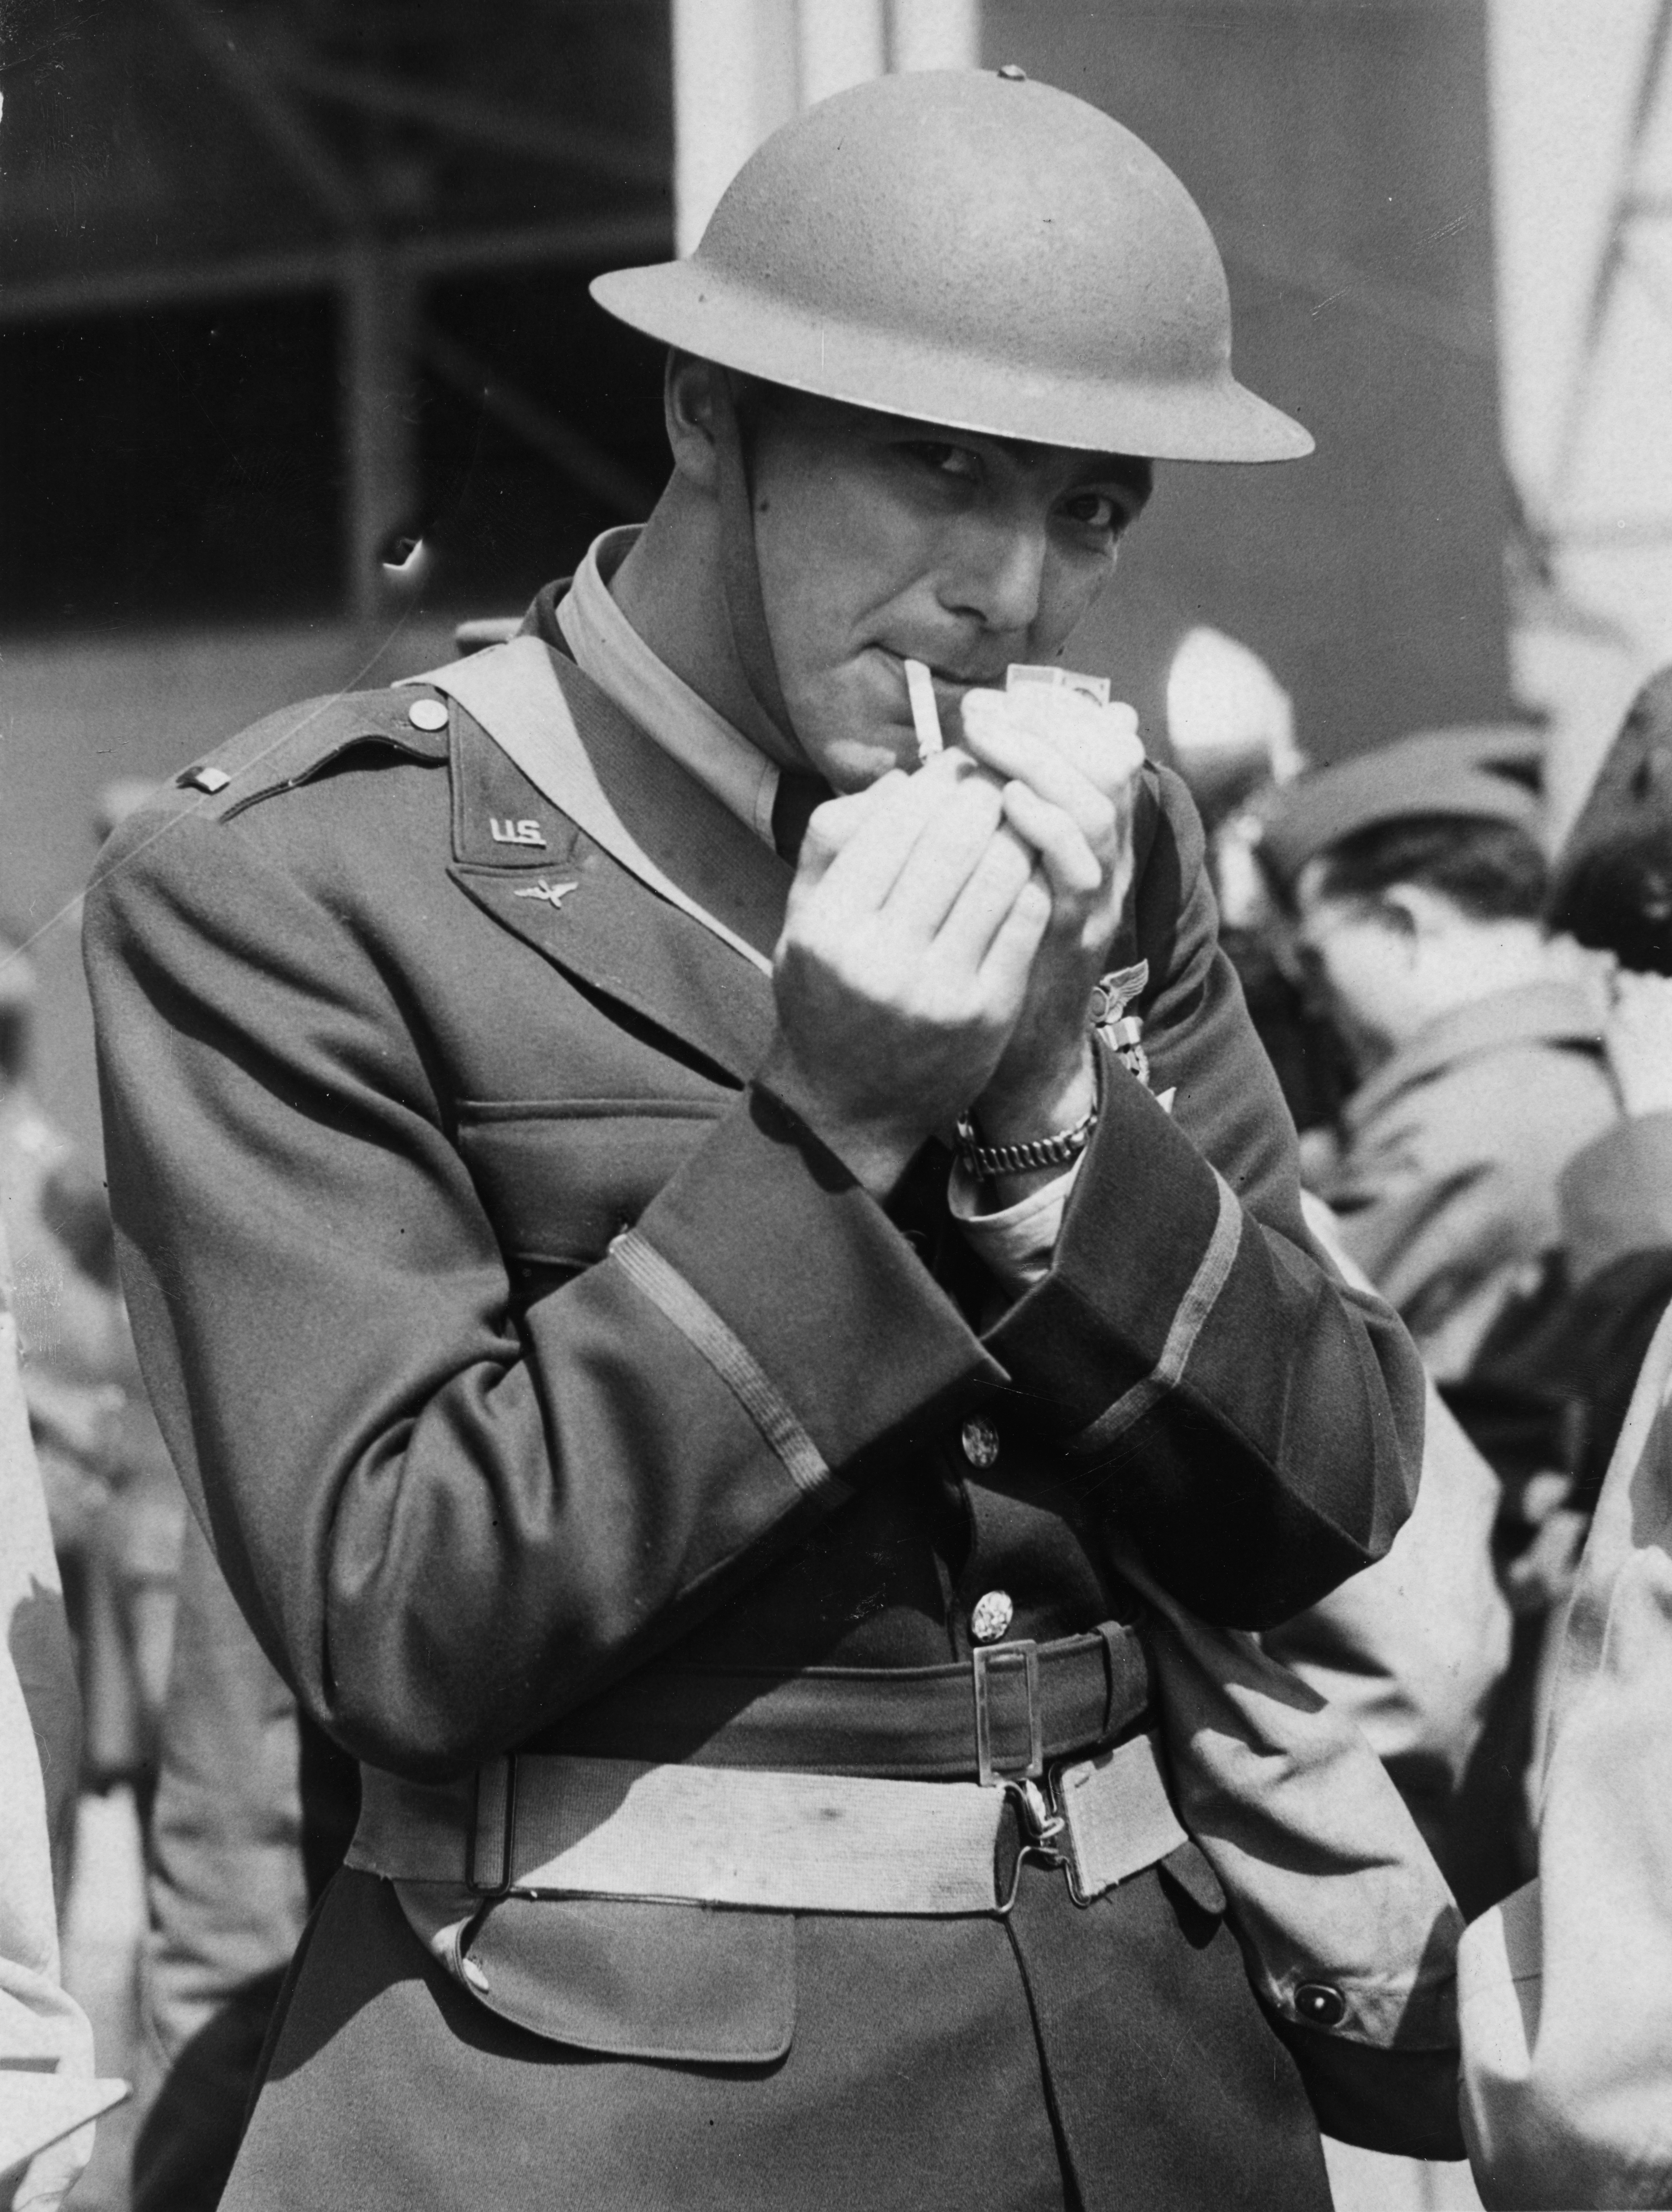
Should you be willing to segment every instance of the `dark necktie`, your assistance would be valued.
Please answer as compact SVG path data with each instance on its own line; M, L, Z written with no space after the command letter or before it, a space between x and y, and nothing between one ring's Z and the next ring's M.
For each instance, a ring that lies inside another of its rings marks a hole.
M772 810L773 840L778 854L793 866L797 861L812 811L832 795L829 786L815 776L781 772Z

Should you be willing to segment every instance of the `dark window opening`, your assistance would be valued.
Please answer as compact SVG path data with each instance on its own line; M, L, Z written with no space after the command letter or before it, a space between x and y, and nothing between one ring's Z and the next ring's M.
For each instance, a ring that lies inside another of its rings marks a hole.
M76 624L298 616L335 610L342 599L335 304L326 294L39 324L0 331L0 623L11 631Z
M14 634L66 627L334 617L348 609L346 412L340 383L345 319L333 291L0 329L0 627ZM451 611L515 611L546 579L571 569L597 532L648 512L669 465L661 423L660 350L613 323L589 301L586 274L567 270L446 282L419 295L411 376L412 521L431 548L423 603Z
M424 322L438 334L438 356L459 373L463 353L491 380L488 399L460 374L450 380L423 366L419 438L426 531L436 559L426 599L432 604L488 611L517 611L543 581L572 570L594 535L621 521L642 519L667 476L669 459L661 416L662 350L606 317L587 296L587 276L568 271L454 283L434 288L424 304Z

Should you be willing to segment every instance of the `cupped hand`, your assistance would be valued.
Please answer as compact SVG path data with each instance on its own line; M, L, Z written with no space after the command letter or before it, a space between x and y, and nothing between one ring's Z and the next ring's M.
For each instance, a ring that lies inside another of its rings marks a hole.
M774 962L779 1029L762 1075L874 1192L890 1187L927 1133L951 1124L987 1086L1022 1008L1037 951L1053 916L1054 897L1032 845L1009 825L1004 794L995 781L949 752L910 777L894 772L860 794L830 802L812 814Z
M1031 686L1016 693L972 690L963 702L963 742L987 774L999 779L1005 819L1037 854L1052 893L1050 918L1031 969L1024 1004L978 1109L983 1137L1000 1143L1040 1136L1079 1118L1092 1097L1087 1012L1093 988L1104 969L1134 874L1133 820L1142 752L1134 709L1123 704L1098 705L1079 691Z

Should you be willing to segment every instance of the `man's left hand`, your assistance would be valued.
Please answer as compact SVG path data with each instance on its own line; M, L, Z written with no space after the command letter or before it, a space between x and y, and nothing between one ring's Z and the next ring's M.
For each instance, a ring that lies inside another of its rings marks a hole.
M1039 854L1052 892L1052 919L1034 962L1022 1015L976 1111L982 1136L988 1143L1023 1142L1076 1124L1090 1109L1096 1094L1088 1022L1091 994L1104 967L1134 871L1132 830L1137 775L1144 757L1134 710L1122 703L1100 706L1079 691L1031 686L1018 693L973 690L963 702L963 746L1002 787L1006 817L1017 835Z

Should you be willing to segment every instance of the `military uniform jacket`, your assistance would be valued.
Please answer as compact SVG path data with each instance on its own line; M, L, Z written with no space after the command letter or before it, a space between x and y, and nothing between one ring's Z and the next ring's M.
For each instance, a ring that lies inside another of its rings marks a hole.
M1619 1121L1619 1099L1602 1057L1602 1007L1593 988L1579 981L1554 979L1502 990L1442 1014L1396 1052L1346 1104L1340 1153L1317 1176L1319 1193L1337 1212L1347 1249L1406 1322L1432 1372L1443 1382L1464 1376L1498 1315L1559 1241L1558 1181L1570 1159Z
M270 720L221 751L210 794L190 777L108 847L87 909L112 1200L146 1375L184 1480L252 1626L312 1717L362 1759L419 1779L453 1777L509 1746L537 1746L647 1663L761 1675L962 1659L977 1597L1004 1590L1016 1635L1049 1639L1135 1611L1104 1556L1116 1522L1174 1591L1215 1620L1256 1626L1289 1615L1383 1553L1410 1504L1420 1450L1421 1375L1397 1323L1327 1273L1300 1222L1292 1130L1216 940L1197 823L1180 784L1145 772L1135 883L1114 958L1150 963L1144 1014L1154 1093L1110 1060L1101 1115L1046 1279L1005 1310L950 1219L935 1147L885 1208L752 1077L774 1026L770 984L757 968L587 843L458 707L437 732L414 726L411 690L329 699ZM1213 2140L1200 2201L1325 2203L1293 2079L1235 1972L1234 1949L1146 1875L1104 1913L1073 1910L1019 1976L1011 1923L803 1923L788 1967L747 1914L670 1916L653 1947L615 1932L582 2094L576 2049L541 2045L539 2112L585 2202L807 2203L773 2163L787 2142L841 2166L849 2201L954 2203L1012 2165L1040 2203L1195 2203L1180 2143ZM530 2039L505 2029L518 2063L483 2072L494 2023L435 1972L368 1876L344 1875L319 1921L228 2205L453 2203L483 2191L458 2144L527 2141ZM792 872L560 654L557 673L599 780L637 843L701 904L763 951L775 942ZM580 1911L561 1923L572 1990L598 1966ZM1200 2060L1219 2037L1225 2125L1204 2123ZM701 1921L708 1964L680 1978L681 1929ZM1158 2086L1156 2027L1193 2057ZM1107 2092L1117 2045L1134 2055L1122 2096ZM702 2065L634 2066L652 2047ZM524 2203L502 2164L497 2203Z

